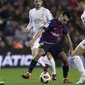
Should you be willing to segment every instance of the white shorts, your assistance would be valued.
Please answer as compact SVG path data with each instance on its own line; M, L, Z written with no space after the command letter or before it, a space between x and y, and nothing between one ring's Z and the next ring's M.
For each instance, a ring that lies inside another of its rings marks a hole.
M44 62L46 64L50 66L51 66L51 63L49 61L47 56L41 56L39 59L39 60Z
M31 49L31 50L35 48L37 49L39 46L39 42L40 38L38 38L34 43Z
M85 48L85 38L84 40L80 42L79 46L81 46L84 50Z

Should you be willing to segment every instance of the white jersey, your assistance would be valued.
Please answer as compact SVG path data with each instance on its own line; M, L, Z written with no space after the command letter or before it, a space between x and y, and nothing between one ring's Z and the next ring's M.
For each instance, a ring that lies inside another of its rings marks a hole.
M81 19L84 25L85 25L85 10L81 16ZM85 48L85 38L84 40L80 42L79 46L81 46L84 50Z
M48 23L53 17L50 11L47 9L43 7L41 7L41 8L37 10L36 8L31 9L29 12L29 18L30 20L28 25L26 29L32 29L34 33L34 35L43 27L42 22L43 21L44 21ZM33 47L30 49L37 48L39 47L39 42L40 38L38 38L34 43Z
M85 25L85 10L81 16L81 19L84 25Z
M39 30L43 27L42 22L43 21L47 22L53 18L53 17L50 11L47 9L43 7L41 7L41 8L37 10L36 8L31 9L29 12L29 17L30 21L27 27L29 29L31 29L32 28L34 33L36 34Z

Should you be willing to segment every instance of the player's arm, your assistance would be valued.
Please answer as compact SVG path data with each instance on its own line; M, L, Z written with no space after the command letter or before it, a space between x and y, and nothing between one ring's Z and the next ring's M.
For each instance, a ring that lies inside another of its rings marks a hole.
M69 34L67 32L66 37L68 41L68 43L70 50L70 55L73 51L73 47L71 39Z
M52 21L49 22L51 23L47 23L43 21L43 23L42 21L43 26L34 37L33 40L34 41L39 37L43 34L42 33L52 28Z
M38 33L34 36L33 40L35 41L36 39L42 35L42 33L46 32L45 31L42 27L39 32L38 30Z
M40 30L34 37L33 39L35 40L42 35L42 33L52 28L53 26L52 22L53 24L53 20L52 20L48 23L47 23L43 21L42 22L43 26Z
M72 42L70 36L67 32L67 26L65 24L64 28L63 33L66 37L66 39L68 42L68 43L70 50L70 55L73 51L73 47Z
M25 29L24 30L25 32L29 32L32 27L32 19L30 11L29 14L29 23Z
M29 41L29 45L32 46L33 46L33 45L37 38L41 36L44 32L52 28L52 23L49 23L49 24L45 22L42 22L42 23L44 27L41 28L31 41Z
M45 33L45 30L44 29L40 29L40 31L38 31L37 35L36 33L32 40L30 40L28 44L30 44L28 45L32 47L34 43L37 39L37 38L41 36L44 31Z
M55 19L51 19L49 22L49 23L42 21L43 27L44 30L47 31L56 27Z

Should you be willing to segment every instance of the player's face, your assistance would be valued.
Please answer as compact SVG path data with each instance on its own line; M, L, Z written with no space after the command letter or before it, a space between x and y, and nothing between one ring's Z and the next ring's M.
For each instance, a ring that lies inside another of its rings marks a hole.
M64 16L62 15L58 18L60 18L60 22L63 24L67 24L69 22L69 18L65 15Z
M36 8L40 8L42 5L42 0L34 0L34 3Z

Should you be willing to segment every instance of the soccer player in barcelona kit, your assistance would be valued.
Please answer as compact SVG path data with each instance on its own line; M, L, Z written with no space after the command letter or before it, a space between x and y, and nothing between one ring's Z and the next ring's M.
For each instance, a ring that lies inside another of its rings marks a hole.
M38 51L36 55L32 61L31 62L27 73L22 75L22 77L26 79L30 77L33 70L36 65L37 62L40 57L46 54L47 54L48 51L54 58L55 59L56 59L58 55L61 60L62 60L63 64L63 78L64 78L63 82L66 83L70 83L67 76L68 76L69 67L67 57L65 53L62 48L64 47L62 47L62 43L61 41L64 35L65 35L68 40L68 42L70 49L70 53L72 53L73 49L71 40L69 34L67 32L67 25L66 25L69 21L71 16L70 15L68 11L64 11L63 14L62 12L58 19L55 18L50 21L49 24L43 21L42 20L43 27L44 25L43 29L40 30L31 41L31 43L34 43L36 39L40 36L41 36L40 41L39 40L40 45L38 49Z

